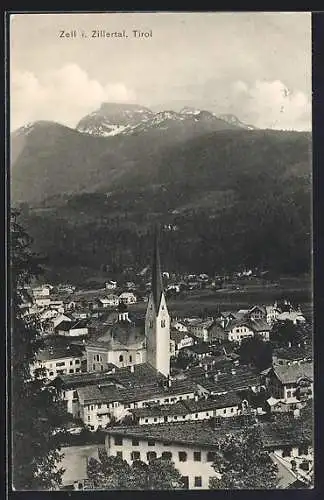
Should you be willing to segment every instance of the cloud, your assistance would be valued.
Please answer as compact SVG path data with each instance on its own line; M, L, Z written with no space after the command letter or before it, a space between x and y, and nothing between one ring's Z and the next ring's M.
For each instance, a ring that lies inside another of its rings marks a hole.
M286 87L284 83L278 80L272 81L258 80L249 85L242 81L238 81L232 84L230 91L231 106L236 109L236 113L242 120L249 121L254 125L261 128L305 130L311 130L311 103L308 97L302 92L298 90L291 90Z
M38 78L31 72L12 71L11 76L10 100L11 106L11 129L13 130L29 122L37 120L52 120L73 127L86 114L95 110L103 101L124 102L134 102L136 98L134 91L128 88L122 83L114 82L103 85L96 80L89 78L88 74L76 64L68 64L56 70L48 71Z

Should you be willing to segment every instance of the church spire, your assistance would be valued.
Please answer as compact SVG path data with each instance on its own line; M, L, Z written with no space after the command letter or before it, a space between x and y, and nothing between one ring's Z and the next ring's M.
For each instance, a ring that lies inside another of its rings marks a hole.
M152 265L152 292L156 313L158 313L161 299L163 291L163 286L161 269L159 249L159 243L158 226L155 227L154 240L153 258Z

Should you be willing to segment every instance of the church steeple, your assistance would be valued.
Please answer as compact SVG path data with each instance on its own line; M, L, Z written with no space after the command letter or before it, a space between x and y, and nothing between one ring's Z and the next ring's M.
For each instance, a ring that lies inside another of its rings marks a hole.
M151 284L152 288L152 292L156 313L158 313L160 305L162 295L163 291L163 286L161 268L159 248L159 239L158 226L155 227L154 238L153 256L152 263L152 282Z
M164 294L163 289L162 277L160 260L158 238L158 229L155 227L153 255L152 264L152 286L147 308L145 320L145 330L147 354L147 362L163 375L168 376L170 372L170 319Z

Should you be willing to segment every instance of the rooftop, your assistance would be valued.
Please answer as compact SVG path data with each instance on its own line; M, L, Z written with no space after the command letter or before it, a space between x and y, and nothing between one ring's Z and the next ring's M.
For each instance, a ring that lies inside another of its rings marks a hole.
M84 349L80 346L75 345L71 344L66 346L61 345L46 348L38 351L37 356L37 360L41 361L45 361L49 360L66 358L77 357L82 357L84 353Z
M297 382L299 378L307 378L313 381L313 364L312 362L306 363L295 365L277 365L273 367L273 371L281 382L284 384L293 383Z

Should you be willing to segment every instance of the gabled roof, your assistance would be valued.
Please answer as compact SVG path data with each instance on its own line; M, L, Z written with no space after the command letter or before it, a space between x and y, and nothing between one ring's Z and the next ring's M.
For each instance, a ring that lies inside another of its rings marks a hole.
M280 381L284 384L292 383L296 383L299 379L303 378L307 378L312 381L313 379L313 363L304 363L296 365L276 365L273 369L274 373Z

